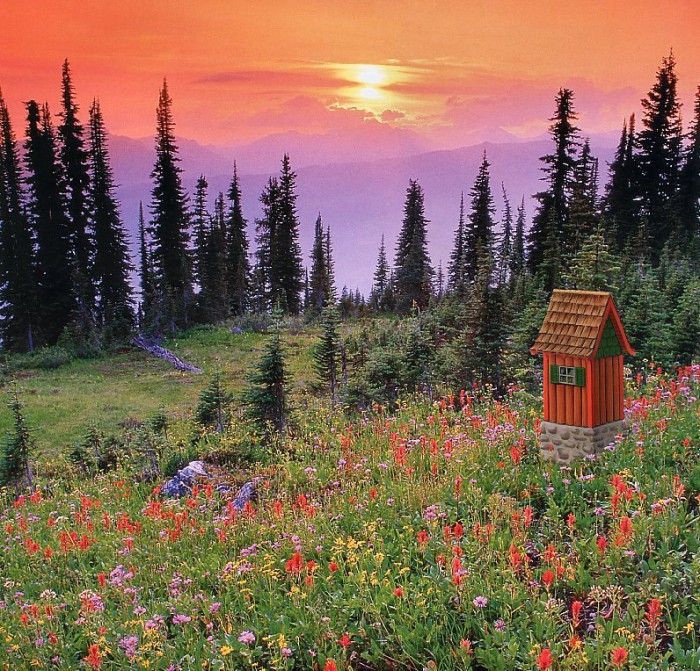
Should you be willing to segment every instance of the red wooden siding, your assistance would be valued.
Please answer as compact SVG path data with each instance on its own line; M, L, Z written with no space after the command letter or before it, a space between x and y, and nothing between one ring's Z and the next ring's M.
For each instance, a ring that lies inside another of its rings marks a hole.
M544 420L567 425L592 427L622 419L624 415L623 393L623 355L597 359L570 356L546 352L543 354L544 376L543 383L544 389L543 410ZM564 384L553 384L550 380L550 367L552 365L582 367L586 370L584 387Z

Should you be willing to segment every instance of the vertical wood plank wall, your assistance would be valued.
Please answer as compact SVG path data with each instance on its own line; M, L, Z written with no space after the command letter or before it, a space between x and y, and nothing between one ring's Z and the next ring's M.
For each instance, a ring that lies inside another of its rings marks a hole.
M597 359L587 359L552 353L544 353L543 359L544 371L544 420L568 425L592 427L624 418L623 356L619 355ZM556 365L586 368L585 385L581 387L571 385L551 384L549 370L552 364Z

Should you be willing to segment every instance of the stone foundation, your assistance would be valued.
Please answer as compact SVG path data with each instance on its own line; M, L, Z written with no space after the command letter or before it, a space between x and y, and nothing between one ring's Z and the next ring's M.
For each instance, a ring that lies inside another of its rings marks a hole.
M561 464L568 464L576 459L599 453L606 446L614 441L616 435L623 432L625 428L624 419L591 428L566 425L542 421L541 426L540 442L541 454L544 459L554 461Z

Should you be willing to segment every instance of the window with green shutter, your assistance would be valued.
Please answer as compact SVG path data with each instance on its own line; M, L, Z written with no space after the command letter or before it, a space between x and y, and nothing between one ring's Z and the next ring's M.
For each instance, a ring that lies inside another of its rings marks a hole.
M550 382L554 384L564 384L576 386L585 386L585 368L579 367L562 366L557 364L550 364Z

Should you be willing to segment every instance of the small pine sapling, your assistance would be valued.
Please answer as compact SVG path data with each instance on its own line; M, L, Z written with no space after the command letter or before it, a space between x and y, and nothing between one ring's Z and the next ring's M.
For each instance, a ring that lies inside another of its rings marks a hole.
M4 485L14 484L16 488L20 489L24 486L32 489L34 485L34 475L31 463L31 458L35 448L35 444L23 413L23 406L17 389L15 386L8 404L13 416L13 430L9 432L3 445L0 463L0 483Z

